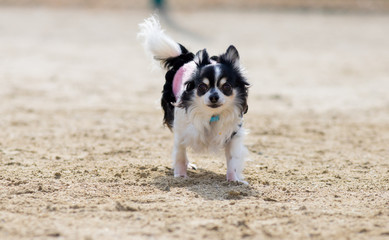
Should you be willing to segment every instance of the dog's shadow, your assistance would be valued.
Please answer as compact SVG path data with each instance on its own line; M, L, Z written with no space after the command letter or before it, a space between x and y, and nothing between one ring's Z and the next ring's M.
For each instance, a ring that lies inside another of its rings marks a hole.
M254 196L257 196L257 192L251 187L242 183L232 182L228 182L225 175L206 170L200 168L196 170L188 170L188 178L173 178L173 169L166 167L164 169L157 171L160 173L153 175L151 184L163 191L169 192L173 190L177 192L177 188L183 188L195 194L194 197L200 197L209 200L236 200Z

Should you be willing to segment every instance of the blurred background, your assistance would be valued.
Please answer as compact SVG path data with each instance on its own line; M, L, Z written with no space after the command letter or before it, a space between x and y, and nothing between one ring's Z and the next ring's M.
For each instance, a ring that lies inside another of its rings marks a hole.
M190 9L194 10L200 8L220 8L220 7L232 9L249 9L253 10L258 9L291 9L343 11L384 12L389 10L389 2L386 0L248 0L244 1L222 0L207 0L185 1L180 0L148 1L122 0L0 0L1 5L24 6L40 6L63 7L77 7L110 8L133 8L144 9L150 7L156 2L163 2L173 9L186 10Z
M232 43L238 48L249 79L252 84L250 98L256 105L251 111L264 112L270 104L272 110L289 111L301 110L319 112L331 110L386 108L389 101L386 89L389 72L389 1L385 0L282 0L276 1L264 0L231 1L223 0L204 1L155 0L149 1L115 0L0 0L0 78L8 86L0 91L6 98L12 96L13 102L36 107L74 108L96 104L147 109L151 106L158 107L159 95L163 80L163 72L151 71L150 62L136 37L139 23L158 10L163 26L170 35L194 52L205 47L212 54L220 54ZM139 103L150 105L145 107Z

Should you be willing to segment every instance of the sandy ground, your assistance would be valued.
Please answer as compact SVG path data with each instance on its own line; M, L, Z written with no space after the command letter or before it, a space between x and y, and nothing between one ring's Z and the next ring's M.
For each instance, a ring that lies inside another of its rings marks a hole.
M251 155L245 173L249 186L225 182L225 162L223 156L190 153L190 159L200 167L189 173L190 179L176 179L172 177L171 160L172 134L161 124L162 114L158 105L164 72L153 70L136 39L137 25L149 13L130 11L21 9L0 8L0 239L325 239L389 239L389 15L351 15L286 12L191 12L174 14L174 19L192 34L184 34L167 27L170 34L190 48L196 50L205 47L213 54L223 52L231 42L238 48L250 82L249 110L244 123L251 131L246 140Z

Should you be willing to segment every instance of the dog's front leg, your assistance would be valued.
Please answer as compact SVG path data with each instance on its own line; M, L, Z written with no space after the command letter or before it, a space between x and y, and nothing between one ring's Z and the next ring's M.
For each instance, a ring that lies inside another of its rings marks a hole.
M245 184L249 184L247 182L243 180L243 175L242 175L244 160L247 154L247 150L243 144L243 137L241 136L235 136L226 144L225 149L225 153L227 165L227 181L230 181L241 182Z
M173 151L173 163L174 173L174 177L187 177L187 173L188 161L186 151L186 146L183 145L179 143L175 142L174 148Z

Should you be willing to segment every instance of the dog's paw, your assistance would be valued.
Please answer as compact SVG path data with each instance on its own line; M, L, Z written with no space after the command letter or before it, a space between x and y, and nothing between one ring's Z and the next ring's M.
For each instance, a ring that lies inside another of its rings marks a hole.
M197 170L197 166L195 164L189 163L188 164L188 169Z
M248 182L243 180L239 178L238 177L236 173L237 172L228 172L227 175L227 181L230 182L238 182L243 184L248 185Z
M174 176L176 178L188 178L187 174L186 173L184 174L179 174L175 173Z
M249 185L247 181L241 180L240 179L234 180L229 180L227 179L228 182L234 182L241 183L245 185Z
M181 177L185 178L189 177L187 175L187 168L186 164L176 164L176 166L174 168L174 177L178 178Z

